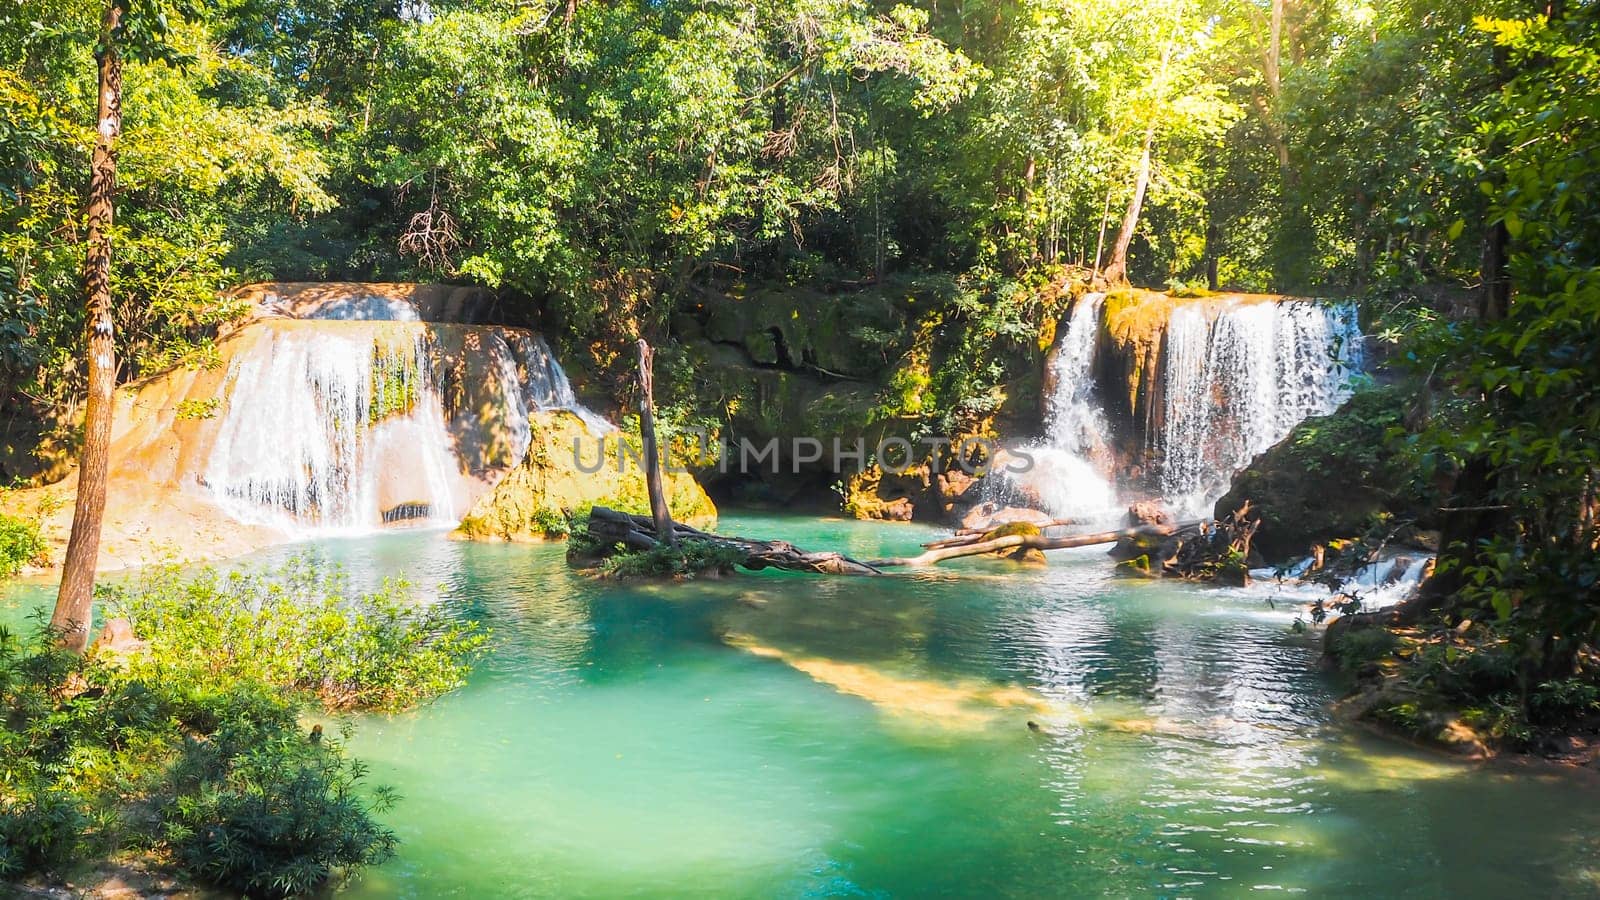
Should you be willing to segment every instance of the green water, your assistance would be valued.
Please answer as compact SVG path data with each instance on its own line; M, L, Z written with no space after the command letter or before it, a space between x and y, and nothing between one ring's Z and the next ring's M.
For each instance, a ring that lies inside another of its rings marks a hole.
M1600 791L1572 776L1501 772L1451 763L1330 724L1324 707L1335 691L1314 669L1316 648L1291 632L1292 610L1270 608L1258 595L1113 579L1100 552L1057 552L1046 569L1020 569L975 562L921 575L874 579L817 578L776 573L681 585L645 586L592 582L567 571L560 547L462 544L415 532L270 551L258 561L304 552L343 564L360 580L406 573L424 602L438 602L494 628L496 649L464 689L412 715L361 718L352 750L405 799L387 818L403 840L398 859L346 886L347 897L724 896L1228 896L1273 889L1332 896L1568 896L1600 893ZM910 550L930 531L825 520L728 517L722 527L865 556Z

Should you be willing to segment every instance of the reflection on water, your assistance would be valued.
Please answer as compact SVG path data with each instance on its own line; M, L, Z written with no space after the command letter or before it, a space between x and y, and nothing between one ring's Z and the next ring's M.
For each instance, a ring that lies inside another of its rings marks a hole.
M1289 630L1294 614L1240 593L1117 578L1094 550L1051 553L1050 567L1010 569L979 560L909 577L852 580L773 573L676 586L590 582L566 570L561 547L457 544L434 532L327 541L297 550L345 567L361 587L404 572L419 598L491 625L496 649L465 689L411 715L362 719L353 750L406 799L389 817L404 841L400 858L346 889L353 896L920 896L1226 895L1270 888L1324 895L1480 896L1578 894L1600 892L1600 793L1568 777L1498 774L1437 759L1329 724L1314 645ZM724 527L864 557L904 554L929 534L925 529L814 520L737 519Z

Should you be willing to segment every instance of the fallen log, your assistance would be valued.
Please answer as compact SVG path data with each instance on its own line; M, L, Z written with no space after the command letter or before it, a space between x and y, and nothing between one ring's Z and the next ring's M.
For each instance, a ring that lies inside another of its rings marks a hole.
M767 541L709 533L678 522L671 522L672 535L677 544L694 541L736 549L745 555L740 566L753 571L769 568L833 575L861 576L882 574L877 568L836 552L809 552L783 541ZM588 525L589 537L604 546L620 544L632 551L647 551L655 548L660 542L655 535L655 524L651 517L634 515L598 506L591 509Z
M1186 528L1196 527L1199 522L1171 525L1151 525L1087 534L1052 537L1041 534L1012 534L965 544L930 549L916 556L869 560L864 564L877 569L902 566L915 567L931 565L950 559L997 552L1016 548L1040 550L1066 549L1112 543L1125 538L1168 537Z

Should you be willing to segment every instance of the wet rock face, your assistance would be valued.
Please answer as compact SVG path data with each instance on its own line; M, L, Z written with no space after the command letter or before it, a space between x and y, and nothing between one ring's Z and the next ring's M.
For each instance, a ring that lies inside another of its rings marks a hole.
M888 473L873 467L846 480L846 495L843 507L846 513L856 518L889 521L911 521L916 514L919 499L925 508L929 501L930 482L926 472Z
M1128 510L1127 523L1129 527L1137 527L1155 525L1171 525L1175 521L1170 511L1158 501L1152 500L1141 500L1131 505Z
M1347 405L1331 415L1304 420L1288 437L1258 457L1235 478L1231 490L1216 503L1214 513L1219 519L1251 502L1251 516L1262 523L1253 545L1270 561L1277 562L1305 556L1313 545L1363 534L1376 514L1387 512L1426 522L1433 512L1408 490L1403 469L1388 448L1386 431L1401 423L1405 399L1387 388L1357 394Z
M649 513L649 501L643 471L629 452L618 453L619 442L627 439L615 431L602 437L593 433L579 416L563 411L544 411L530 415L532 435L526 457L469 509L456 534L465 539L500 541L537 541L561 536L566 512L598 505L633 513ZM698 528L714 527L717 515L715 506L691 475L680 472L668 472L664 485L673 519Z

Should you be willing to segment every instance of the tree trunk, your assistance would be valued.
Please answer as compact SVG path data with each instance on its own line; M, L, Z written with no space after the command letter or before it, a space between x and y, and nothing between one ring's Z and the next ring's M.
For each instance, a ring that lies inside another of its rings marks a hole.
M1486 230L1484 240L1480 271L1481 281L1478 303L1478 317L1485 321L1494 321L1502 319L1508 314L1511 297L1511 280L1508 267L1508 254L1509 234L1503 222L1496 222Z
M1115 183L1112 181L1108 184L1098 229L1093 261L1093 275L1090 282L1098 281L1102 270L1101 263L1104 247L1105 234L1111 208L1111 201Z
M1262 114L1264 128L1273 147L1279 166L1281 179L1286 189L1296 183L1287 138L1278 117L1282 109L1282 47L1285 10L1285 0L1272 0L1268 45L1263 57L1263 74L1268 93L1267 101L1258 105L1258 111Z
M644 464L652 517L658 540L670 546L675 546L676 540L663 485L654 421L653 392L653 351L643 338L638 343L640 379L640 428Z
M110 278L112 221L116 171L115 142L121 131L121 59L115 45L121 23L122 9L114 0L105 7L98 51L98 131L93 151L87 217L87 248L84 275L87 305L88 396L72 528L64 560L62 579L51 622L67 648L80 653L86 649L92 618L94 580L106 495L116 371Z
M1206 220L1204 256L1205 263L1204 268L1208 291L1219 291L1219 259L1221 240L1220 230L1217 224L1215 212L1211 197L1206 197Z
M1126 282L1127 254L1138 223L1151 174L1152 162L1152 150L1157 128L1158 113L1152 109L1143 140L1141 153L1135 176L1134 189L1103 275L1108 286ZM1154 84L1154 103L1164 103L1167 72L1176 39L1177 23L1175 21L1173 35L1164 49Z
M1110 258L1104 271L1104 278L1109 285L1126 282L1127 255L1138 223L1150 177L1152 161L1152 147L1157 127L1153 116L1145 132L1140 160L1136 171L1134 190L1112 249Z

